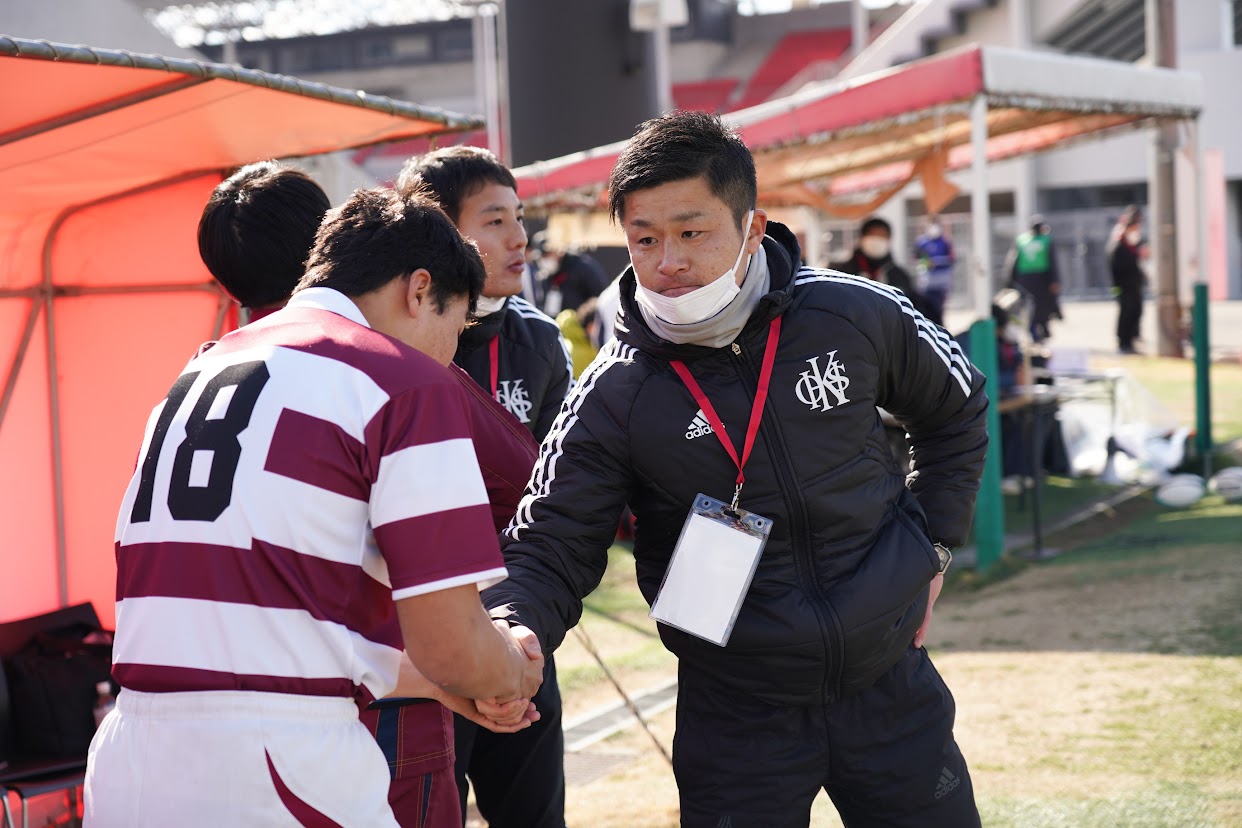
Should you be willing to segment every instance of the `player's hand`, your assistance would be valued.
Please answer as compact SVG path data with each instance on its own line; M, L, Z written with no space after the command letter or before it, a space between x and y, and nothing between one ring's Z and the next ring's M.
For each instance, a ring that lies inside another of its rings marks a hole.
M517 699L502 703L494 700L475 700L473 704L477 713L469 718L481 726L498 733L511 733L524 729L542 717L535 704L527 699Z
M913 642L915 648L922 647L929 631L934 605L943 587L944 578L943 574L937 574L930 582L928 602L923 622L916 632Z
M441 700L441 703L458 714L480 726L496 733L514 733L525 729L541 718L535 705L528 699L517 699L501 704L488 701L466 699L452 695L448 700Z
M512 643L525 658L525 662L520 665L521 672L520 685L521 697L532 698L541 686L543 678L544 661L541 645L535 633L525 626L510 627L504 619L497 619L492 622L503 634L509 637Z

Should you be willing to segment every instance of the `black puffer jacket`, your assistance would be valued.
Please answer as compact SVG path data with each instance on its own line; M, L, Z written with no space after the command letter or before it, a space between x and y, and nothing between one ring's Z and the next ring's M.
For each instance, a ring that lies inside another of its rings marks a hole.
M773 519L773 530L727 647L722 648L661 624L661 638L682 664L739 691L779 704L826 703L869 686L904 653L923 617L937 559L931 540L958 546L967 536L987 444L983 379L944 330L929 324L891 287L825 270L794 269L800 253L789 230L770 221L765 245L772 286L733 345L719 349L673 344L655 337L636 310L633 271L624 274L618 336L587 369L544 445L528 491L502 543L510 575L483 598L495 616L509 610L553 649L582 614L581 599L600 583L620 511L628 501L637 519L635 550L639 585L648 602L653 601L693 499L698 491L728 501L737 470L713 433L692 427L700 408L668 363L681 358L701 385L740 451L752 404L770 319L785 314L766 409L747 472L740 506ZM908 482L888 448L876 406L895 414L908 427L916 471Z
M550 429L562 402L573 383L572 364L567 346L556 323L521 297L509 297L501 311L483 317L462 333L453 362L464 370L482 387L491 392L491 340L498 337L498 366L495 398L530 430L537 441L542 441Z

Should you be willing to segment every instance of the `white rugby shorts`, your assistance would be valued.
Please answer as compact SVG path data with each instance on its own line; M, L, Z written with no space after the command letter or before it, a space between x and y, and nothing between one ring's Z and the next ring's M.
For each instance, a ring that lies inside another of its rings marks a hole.
M85 827L90 828L187 828L231 826L281 826L315 828L398 828L387 801L390 774L379 746L358 719L357 708L352 699L235 691L148 693L122 689L114 710L106 717L91 743L85 785Z

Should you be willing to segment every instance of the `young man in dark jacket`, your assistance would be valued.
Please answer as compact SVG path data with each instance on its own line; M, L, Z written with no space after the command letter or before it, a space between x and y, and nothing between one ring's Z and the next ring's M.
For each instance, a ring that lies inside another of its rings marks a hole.
M414 158L404 165L397 184L399 191L425 186L466 237L476 242L488 268L488 277L476 316L478 322L463 334L454 361L530 429L537 441L543 440L572 384L572 367L567 347L555 322L519 296L526 267L525 254L527 239L523 224L523 212L512 174L491 152L478 148L457 145Z
M622 276L617 335L582 376L546 441L527 492L502 544L510 578L483 593L495 616L532 628L550 653L582 615L582 599L601 582L619 515L628 503L638 521L634 549L639 587L659 618L662 642L680 658L675 759L683 826L806 826L817 791L827 790L847 826L962 828L980 825L967 766L953 738L954 701L922 646L952 548L966 539L987 445L984 381L945 330L931 324L897 291L869 280L802 267L794 235L756 209L756 173L750 150L713 115L678 112L643 123L615 165L609 185L612 212L625 229L633 267ZM876 406L883 406L907 427L913 448L913 474L898 467L886 443Z
M568 349L555 322L518 296L526 267L523 213L512 174L491 152L458 145L411 159L403 168L396 187L402 192L424 190L441 205L463 235L477 244L488 272L475 323L462 334L454 361L540 440L547 434L572 383L572 365ZM564 783L561 705L553 659L547 658L542 688L533 701L542 718L518 734L496 734L460 716L455 719L456 773L463 813L471 782L479 810L492 828L564 828Z

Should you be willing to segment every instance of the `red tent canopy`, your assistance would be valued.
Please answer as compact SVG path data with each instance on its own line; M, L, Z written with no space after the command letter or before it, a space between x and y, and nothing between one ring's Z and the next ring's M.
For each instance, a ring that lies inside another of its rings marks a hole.
M301 156L478 127L480 121L431 108L230 66L0 37L0 83L7 104L0 112L0 310L0 521L5 533L0 561L0 622L88 599L110 624L116 590L112 547L117 508L135 461L147 415L199 344L220 334L230 302L216 288L198 257L195 236L198 218L210 190L234 167L265 158Z
M762 203L803 203L830 209L829 197L885 187L909 179L915 163L934 154L941 161L940 171L968 166L972 162L970 103L981 96L988 102L988 157L991 161L1063 146L1069 141L1105 130L1142 124L1159 117L1193 118L1202 106L1201 80L1193 74L1097 59L974 45L854 80L819 84L784 98L725 116L756 154ZM520 194L529 210L598 209L604 185L625 141L516 169Z

